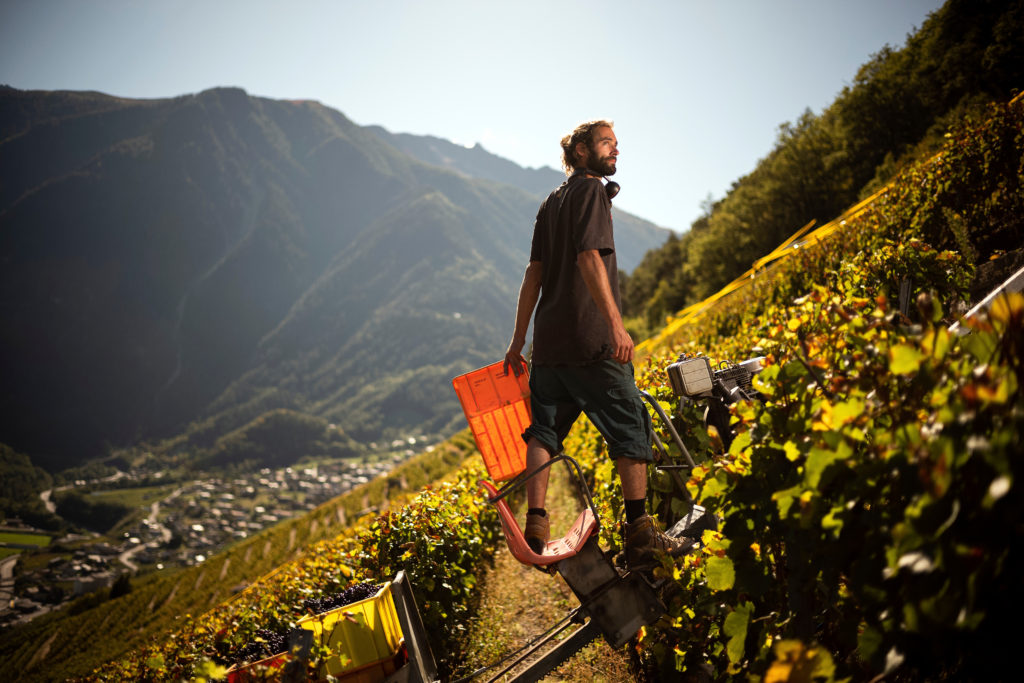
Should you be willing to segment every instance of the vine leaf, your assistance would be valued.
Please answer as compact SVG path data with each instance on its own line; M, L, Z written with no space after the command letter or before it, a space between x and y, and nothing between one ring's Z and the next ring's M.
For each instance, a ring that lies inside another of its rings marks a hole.
M734 610L727 615L724 625L724 634L729 637L727 648L727 653L731 662L736 664L743 658L747 633L753 606L750 602L743 602Z
M905 344L899 344L889 348L890 368L891 372L898 374L909 374L917 371L926 356L916 348Z
M735 580L735 570L731 559L727 557L711 557L707 563L706 570L708 586L711 590L721 591L730 589L734 586Z

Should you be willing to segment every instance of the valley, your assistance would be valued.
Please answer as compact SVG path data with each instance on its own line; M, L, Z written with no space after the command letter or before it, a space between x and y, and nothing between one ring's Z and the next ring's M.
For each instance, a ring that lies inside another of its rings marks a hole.
M71 533L55 537L43 536L47 543L31 550L28 543L6 543L7 536L21 538L30 533L42 536L42 532L10 523L0 530L0 551L17 553L0 559L0 628L24 624L52 611L65 608L80 599L97 601L127 589L136 577L171 572L181 568L201 565L215 554L278 523L299 516L337 496L388 473L412 454L411 450L399 448L373 458L330 460L227 476L213 475L152 485L153 481L169 478L164 473L141 470L123 472L94 481L77 481L61 490L73 489L89 497L140 503L108 533ZM40 496L50 507L53 490L46 490Z

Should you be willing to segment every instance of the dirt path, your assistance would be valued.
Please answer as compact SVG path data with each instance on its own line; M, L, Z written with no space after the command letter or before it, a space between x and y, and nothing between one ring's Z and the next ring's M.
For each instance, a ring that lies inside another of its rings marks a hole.
M478 668L492 663L509 653L522 647L566 617L580 603L561 578L519 563L503 545L482 586L482 602L480 614L469 637L469 651L466 668L457 674L464 677ZM618 683L635 680L629 669L628 656L625 649L615 650L599 638L547 676L547 681L575 681L591 683ZM561 535L574 520L580 510L573 487L567 480L564 470L556 465L548 495L547 508L552 518L552 535ZM498 667L473 679L483 682L502 669ZM517 519L525 518L524 509L521 505L517 512Z

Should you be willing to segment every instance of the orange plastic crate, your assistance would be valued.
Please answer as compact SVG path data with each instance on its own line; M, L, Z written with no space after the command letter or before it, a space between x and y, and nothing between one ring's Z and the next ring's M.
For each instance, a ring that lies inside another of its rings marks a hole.
M259 681L272 680L282 675L284 668L293 656L288 652L283 652L256 662L239 666L233 666L227 670L226 675L228 683L255 683Z
M510 479L524 470L526 465L526 446L521 436L532 420L530 415L528 374L525 369L518 377L512 372L505 376L502 360L453 379L453 386L462 406L489 474L495 482Z

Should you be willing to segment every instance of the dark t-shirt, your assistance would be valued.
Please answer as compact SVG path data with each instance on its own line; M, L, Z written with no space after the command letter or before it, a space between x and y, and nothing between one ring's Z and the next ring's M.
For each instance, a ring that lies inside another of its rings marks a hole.
M602 257L616 304L621 309L611 213L611 203L600 180L580 174L571 176L542 203L537 215L529 260L542 262L541 293L534 321L533 363L537 365L579 365L614 357L610 329L588 289L576 264L577 255L584 250L597 250Z

